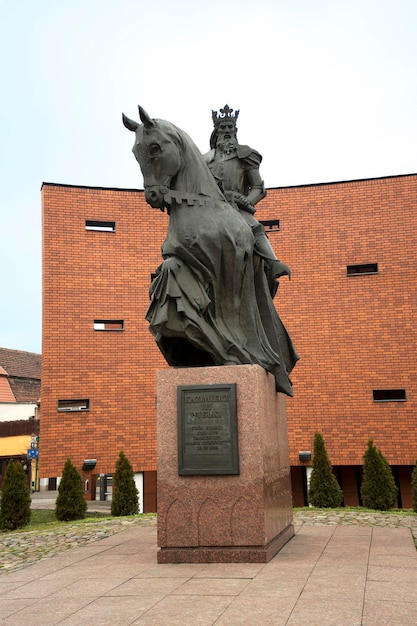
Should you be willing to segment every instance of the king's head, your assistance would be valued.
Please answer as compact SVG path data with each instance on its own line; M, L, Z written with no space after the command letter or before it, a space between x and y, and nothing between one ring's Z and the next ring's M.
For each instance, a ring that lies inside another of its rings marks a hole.
M210 140L210 146L213 150L218 144L218 140L222 141L232 141L236 142L237 127L236 124L240 110L235 111L226 104L223 108L220 109L220 113L212 110L212 117L214 128Z

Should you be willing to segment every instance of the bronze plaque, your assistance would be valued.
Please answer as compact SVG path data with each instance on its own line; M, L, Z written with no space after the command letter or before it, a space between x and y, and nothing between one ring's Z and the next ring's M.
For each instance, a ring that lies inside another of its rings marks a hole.
M178 466L180 475L204 475L239 474L236 402L236 385L231 383L226 385L194 385L178 387Z

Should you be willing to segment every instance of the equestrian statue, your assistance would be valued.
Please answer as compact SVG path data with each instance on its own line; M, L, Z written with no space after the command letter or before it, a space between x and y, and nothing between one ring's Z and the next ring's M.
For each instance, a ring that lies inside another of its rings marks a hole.
M145 198L150 206L169 213L169 223L166 238L162 246L163 263L158 267L150 288L151 302L146 317L150 325L150 330L167 362L172 366L189 367L219 365L257 364L274 375L277 391L292 396L292 386L289 375L299 357L273 303L278 277L289 273L289 268L276 259L262 226L253 217L252 210L242 212L239 202L245 204L245 199L238 189L232 197L229 190L223 189L218 173L210 170L211 161L215 161L215 154L204 157L189 136L170 122L152 118L139 106L140 123L123 115L123 124L136 135L133 150L143 175ZM233 110L225 107L218 119L228 118ZM246 199L246 207L254 206Z

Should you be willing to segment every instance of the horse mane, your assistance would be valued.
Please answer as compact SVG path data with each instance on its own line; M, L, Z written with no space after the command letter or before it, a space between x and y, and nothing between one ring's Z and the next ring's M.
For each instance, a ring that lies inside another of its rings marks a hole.
M172 141L176 144L182 155L182 165L180 170L176 177L175 188L176 190L194 194L200 194L211 197L220 201L226 201L206 163L200 151L187 133L166 120L156 119L154 121L161 130L169 136Z

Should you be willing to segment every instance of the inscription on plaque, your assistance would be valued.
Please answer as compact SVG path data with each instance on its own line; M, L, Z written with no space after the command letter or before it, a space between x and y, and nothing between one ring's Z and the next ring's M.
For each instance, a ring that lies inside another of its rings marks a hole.
M239 474L236 403L236 384L226 385L195 385L178 387L178 463L180 475L229 474Z

